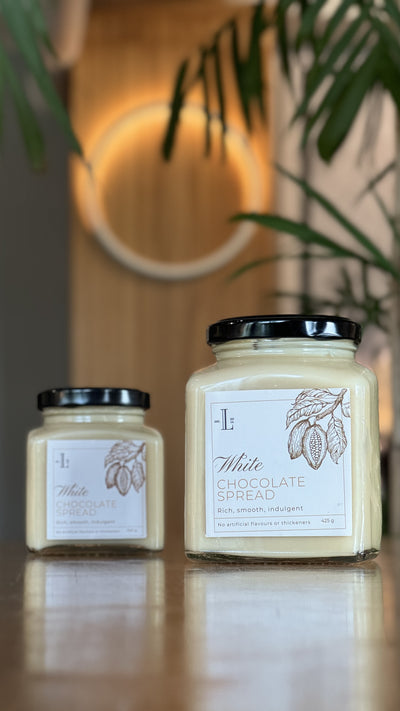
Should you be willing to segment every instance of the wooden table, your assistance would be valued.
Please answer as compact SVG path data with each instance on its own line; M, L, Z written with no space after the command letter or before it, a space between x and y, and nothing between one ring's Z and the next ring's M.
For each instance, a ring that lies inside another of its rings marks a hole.
M400 710L400 540L386 540L377 562L362 566L338 567L210 565L187 562L181 552L150 559L112 558L46 559L28 556L21 545L1 544L0 549L0 605L1 711L128 711L162 709L189 711L382 711Z

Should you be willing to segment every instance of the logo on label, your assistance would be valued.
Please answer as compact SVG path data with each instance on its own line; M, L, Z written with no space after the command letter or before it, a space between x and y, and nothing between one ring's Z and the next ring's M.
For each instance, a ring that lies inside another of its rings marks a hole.
M70 461L64 452L60 452L59 459L57 459L55 463L59 466L60 469L69 469Z
M220 424L220 429L224 431L233 430L234 428L234 418L229 416L228 415L228 409L226 408L222 408L220 409L221 415L221 419L218 419L214 420L215 425L216 424Z
M288 451L291 459L295 459L303 455L310 466L315 470L319 469L328 452L333 462L337 464L347 447L347 442L342 417L350 417L350 401L343 401L348 389L343 389L337 394L327 389L309 389L301 392L296 398L286 416L286 429L294 425L289 435L288 442ZM329 417L329 421L318 423Z
M107 488L116 487L118 491L122 496L126 496L132 486L138 493L144 483L146 478L146 442L122 441L114 444L105 458L104 463L106 470L106 474L105 481Z

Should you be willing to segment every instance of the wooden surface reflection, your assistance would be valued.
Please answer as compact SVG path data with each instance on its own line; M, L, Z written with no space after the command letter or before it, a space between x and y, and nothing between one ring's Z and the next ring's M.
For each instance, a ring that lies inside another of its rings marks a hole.
M3 545L0 549L1 570L0 591L1 621L0 639L2 711L70 710L123 711L162 709L197 711L236 711L266 708L270 711L334 710L379 711L400 709L400 648L398 596L400 588L400 540L387 541L376 563L363 566L341 567L197 565L185 561L181 553L164 558L138 559L86 558L45 559L28 557L22 546Z

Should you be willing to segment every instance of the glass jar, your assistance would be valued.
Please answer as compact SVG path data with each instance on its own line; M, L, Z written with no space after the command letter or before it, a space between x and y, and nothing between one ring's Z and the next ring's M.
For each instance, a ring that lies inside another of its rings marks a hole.
M144 413L150 406L150 394L134 389L104 388L69 388L49 390L38 394L38 407L43 413L43 426L29 433L27 445L26 542L30 550L45 553L62 553L79 552L84 549L116 551L139 549L151 551L161 550L164 544L163 441L160 433L144 424Z
M185 547L188 558L218 559L359 561L375 557L380 548L381 528L380 461L378 425L377 384L373 373L355 361L356 348L362 337L359 324L339 317L286 315L243 317L222 320L210 326L207 336L216 358L215 364L192 375L187 384L185 520Z

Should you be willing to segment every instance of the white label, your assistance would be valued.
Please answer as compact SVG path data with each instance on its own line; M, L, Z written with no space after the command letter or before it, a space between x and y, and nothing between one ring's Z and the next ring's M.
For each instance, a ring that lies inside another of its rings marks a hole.
M47 540L87 540L132 539L146 538L146 445L144 441L86 440L49 440L47 446Z
M351 421L350 414L350 390L337 388L321 389L314 388L305 390L280 390L226 391L206 393L205 439L206 475L206 537L259 536L350 536L352 531Z

